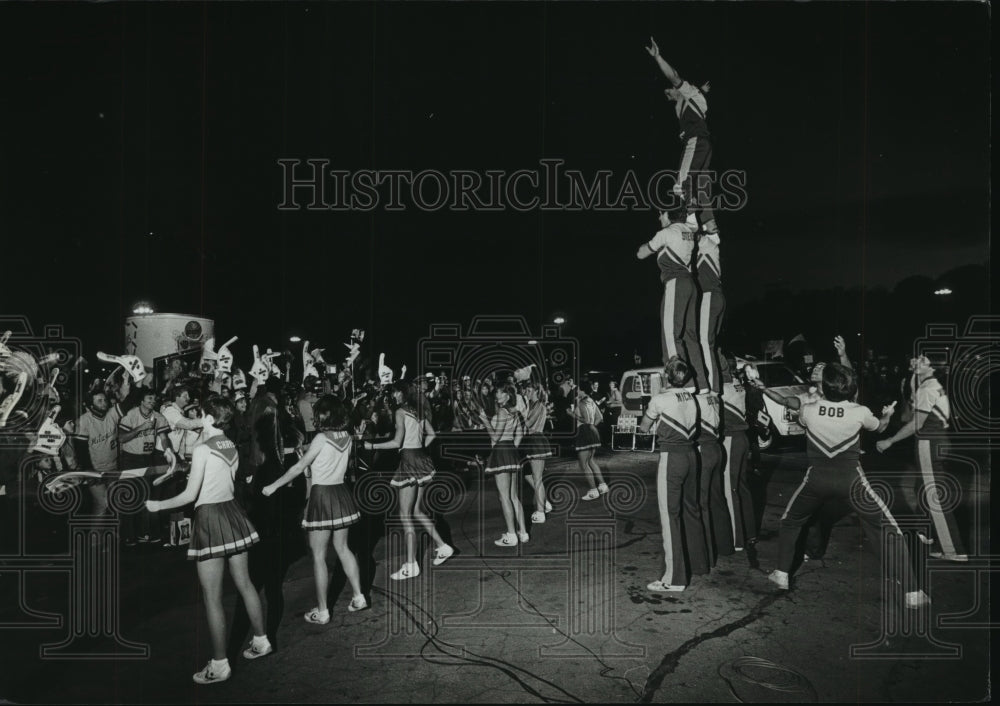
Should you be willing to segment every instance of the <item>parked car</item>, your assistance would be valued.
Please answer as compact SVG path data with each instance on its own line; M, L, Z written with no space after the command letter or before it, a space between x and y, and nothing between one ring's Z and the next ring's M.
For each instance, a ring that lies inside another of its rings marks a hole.
M770 389L785 397L792 397L809 392L810 385L793 371L791 367L780 361L761 361L748 358L737 358L737 367L752 366L765 388ZM750 394L758 394L762 396L764 406L770 419L767 433L756 432L757 443L759 450L766 450L779 441L805 435L805 429L798 423L798 411L790 409L774 401L760 391L755 391L751 388Z

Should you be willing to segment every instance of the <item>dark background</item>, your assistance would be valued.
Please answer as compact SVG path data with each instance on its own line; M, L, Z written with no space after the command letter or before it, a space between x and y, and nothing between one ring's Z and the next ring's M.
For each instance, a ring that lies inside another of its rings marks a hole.
M402 213L281 213L281 158L325 158L340 169L533 169L542 157L563 158L568 168L645 173L676 168L680 149L676 119L662 92L667 83L643 48L653 33L664 55L687 79L712 82L709 117L717 170L745 169L750 202L740 212L719 214L728 309L726 343L752 353L765 338L815 337L825 356L832 334L845 334L856 357L863 345L906 352L927 321L957 321L988 309L989 13L986 3L733 3L189 4L5 4L1 6L0 217L4 262L3 313L29 315L36 326L60 322L91 351L123 347L122 321L137 300L151 300L157 310L214 317L218 341L238 334L237 365L249 369L249 344L278 347L294 332L335 350L355 326L368 329L367 352L387 351L391 365L415 364L414 345L433 322L467 322L476 314L523 314L534 327L562 314L589 367L614 367L638 348L648 363L659 358L659 281L653 261L636 262L633 251L657 229L653 213L427 213L411 208ZM944 281L955 291L949 298L931 294Z

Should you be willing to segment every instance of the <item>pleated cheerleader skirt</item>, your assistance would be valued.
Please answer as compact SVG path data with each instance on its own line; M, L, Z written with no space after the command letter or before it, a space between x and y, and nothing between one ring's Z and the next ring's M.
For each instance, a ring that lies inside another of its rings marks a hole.
M522 440L519 449L522 456L527 460L535 460L547 458L552 456L551 446L547 438L544 434L536 433L532 433L525 436Z
M499 441L493 448L491 453L487 461L484 471L486 475L494 475L500 473L510 473L517 472L521 467L523 461L520 453L512 440Z
M258 533L242 508L234 499L219 503L206 503L196 507L192 523L191 537L187 553L187 559L201 561L213 558L227 557L245 552L253 545L260 541Z
M401 487L412 485L424 485L429 482L435 473L433 461L423 449L401 449L400 454L400 463L391 481L392 486Z
M355 503L351 491L342 484L335 485L315 485L311 487L308 503L301 527L309 531L327 530L343 528L356 523L360 520L360 513Z
M575 436L574 447L576 451L598 448L602 445L599 431L595 425L587 424L581 424Z

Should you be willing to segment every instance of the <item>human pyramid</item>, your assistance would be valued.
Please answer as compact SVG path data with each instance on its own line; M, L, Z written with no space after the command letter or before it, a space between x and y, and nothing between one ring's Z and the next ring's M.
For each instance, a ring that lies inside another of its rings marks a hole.
M713 152L706 120L708 83L698 89L684 80L662 56L653 38L647 50L671 85L664 93L674 103L681 130L682 156L674 192L682 198L680 207L660 214L661 229L635 253L640 260L656 254L664 289L660 317L666 390L652 396L640 428L647 433L656 422L660 456L656 483L665 557L665 574L646 588L658 592L681 592L695 576L708 574L718 558L755 544L753 502L745 481L749 455L745 399L733 358L722 356L716 346L726 302L721 280L720 234L711 206L709 169ZM921 608L931 601L916 581L902 533L889 508L871 487L860 465L861 430L882 432L889 424L895 404L885 407L877 419L868 408L855 403L858 379L850 366L836 363L817 368L819 387L803 399L792 398L786 405L800 410L799 421L806 428L809 471L782 515L778 568L767 577L780 589L788 590L798 536L815 513L831 500L851 502L874 546L882 550L881 523L885 519L893 529L888 540L904 560L899 563L906 608ZM762 387L749 369L744 377L748 383ZM838 337L842 363L847 361Z

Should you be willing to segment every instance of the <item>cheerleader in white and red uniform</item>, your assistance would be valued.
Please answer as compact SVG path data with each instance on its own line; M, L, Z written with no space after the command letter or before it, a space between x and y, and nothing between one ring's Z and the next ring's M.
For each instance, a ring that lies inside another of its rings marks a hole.
M546 499L543 475L545 459L552 456L551 445L544 432L548 411L548 398L544 387L538 382L525 383L523 390L528 406L525 418L526 433L519 447L524 460L530 464L531 474L526 479L535 491L535 510L531 516L532 523L545 523L545 513L551 511L551 505Z
M420 567L415 558L415 532L414 519L421 524L434 540L436 548L433 564L438 566L452 556L455 550L443 540L437 531L432 520L422 509L421 502L424 489L435 473L435 468L424 448L435 439L435 433L429 421L425 416L425 397L415 389L413 385L398 380L393 387L393 400L398 406L395 413L395 435L393 439L379 443L365 442L365 450L400 449L399 467L390 483L399 490L400 516L404 526L406 550L406 561L398 571L389 576L394 580L412 579L420 574Z
M577 388L574 404L570 407L569 412L579 423L574 445L580 467L590 487L589 491L581 498L585 500L593 500L606 493L609 489L603 478L600 468L594 460L594 454L601 445L600 433L597 426L602 420L602 416L596 404L581 388Z
M361 516L350 490L344 486L353 440L346 428L349 422L349 413L343 402L332 395L325 395L314 405L313 420L317 432L304 456L278 479L262 489L264 495L269 496L307 470L311 468L311 488L302 528L307 530L313 561L318 605L304 615L306 622L326 625L330 620L327 599L329 572L326 557L332 534L334 547L354 594L347 611L354 612L369 608L361 588L358 564L355 556L348 547L348 527L358 522Z
M519 498L520 470L523 461L518 449L525 432L524 419L517 410L517 394L513 384L501 384L494 393L497 406L495 415L488 419L484 413L482 418L492 441L492 451L486 464L485 474L495 478L507 531L494 543L498 546L511 547L529 540L525 522L523 508ZM518 530L515 534L515 519Z
M236 446L216 425L227 425L235 411L232 401L216 396L204 402L202 441L194 449L190 474L185 491L173 498L161 501L146 501L149 512L167 511L195 502L195 507L188 559L197 561L198 576L202 587L214 657L203 670L193 675L195 683L208 684L227 680L232 674L225 651L225 615L222 603L223 568L227 562L233 581L245 604L254 633L250 646L242 653L246 659L256 659L274 651L265 633L263 614L259 597L249 577L246 551L260 540L257 532L238 503L234 499L234 479L239 462Z

